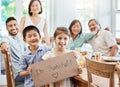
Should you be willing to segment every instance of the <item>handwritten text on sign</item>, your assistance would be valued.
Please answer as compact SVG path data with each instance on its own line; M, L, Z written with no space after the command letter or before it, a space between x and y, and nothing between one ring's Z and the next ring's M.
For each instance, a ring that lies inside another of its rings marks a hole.
M61 55L57 57L51 58L47 60L33 64L31 67L32 67L32 77L35 84L35 87L41 87L39 86L55 82L61 80L62 80L69 77L79 74L78 69L78 65L76 61L76 59L72 52L68 53L63 55Z

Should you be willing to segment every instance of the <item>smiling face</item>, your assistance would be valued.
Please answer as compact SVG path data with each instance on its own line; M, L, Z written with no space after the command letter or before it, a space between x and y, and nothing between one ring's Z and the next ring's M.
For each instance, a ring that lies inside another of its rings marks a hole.
M6 27L8 31L11 36L16 36L18 34L19 28L18 30L18 25L16 21L17 20L13 20L9 21L6 25Z
M76 22L71 28L72 34L76 36L80 33L81 29L80 23L78 22Z
M91 20L93 21L89 21L88 25L91 32L95 31L96 29L100 29L100 26L95 22L97 21Z
M55 37L55 39L56 47L60 49L65 49L67 45L69 40L69 36L67 34L63 33L60 34Z
M36 0L34 1L33 2L30 7L30 12L33 14L39 14L40 11L41 13L41 7L40 3Z
M39 44L39 42L41 38L39 34L38 35L37 31L33 30L29 30L31 31L26 32L26 37L25 35L24 41L30 45L28 46L33 46L31 47L35 46L38 46Z

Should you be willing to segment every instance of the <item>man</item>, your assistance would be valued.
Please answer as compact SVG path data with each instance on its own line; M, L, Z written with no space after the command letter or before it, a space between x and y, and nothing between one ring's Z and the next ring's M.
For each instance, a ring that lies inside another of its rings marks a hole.
M101 28L100 24L94 19L90 19L92 20L89 20L88 25L91 32L95 31L96 30L97 30L97 34L88 42L92 45L93 51L94 52L99 52L103 55L108 56L115 56L117 52L118 49L117 44L115 39L110 32L110 31L102 29Z
M3 37L0 44L1 48L1 52L4 53L5 53L6 50L7 52L9 47L11 58L12 56L12 64L15 80L16 84L21 83L25 82L24 81L24 79L18 76L18 72L17 72L19 68L19 62L18 64L20 57L21 59L21 55L25 50L25 44L23 40L19 34L18 35L19 30L17 22L15 18L13 17L9 17L6 21L6 27L9 34L8 36Z

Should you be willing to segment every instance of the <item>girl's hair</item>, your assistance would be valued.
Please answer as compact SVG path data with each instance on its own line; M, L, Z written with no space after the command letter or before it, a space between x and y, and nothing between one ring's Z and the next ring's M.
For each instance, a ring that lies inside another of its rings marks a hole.
M72 30L72 26L76 23L78 22L79 23L81 27L81 31L78 33L81 34L82 32L82 25L80 21L76 19L72 21L69 27L70 34L72 35L73 34Z
M32 25L28 25L30 26L25 27L23 31L23 37L25 40L26 34L26 33L32 30L36 31L40 36L40 32L38 28Z
M99 25L99 26L101 30L101 25L99 23L96 19L90 19L88 22L88 26L90 22L93 21L98 25Z
M32 5L34 1L38 1L40 5L41 11L37 14L41 14L42 12L42 5L40 1L41 0L31 0L28 7L28 12L31 17L32 14L31 9L31 5Z
M65 27L57 27L54 33L54 38L56 38L56 36L62 34L63 33L69 36L70 36L68 29Z

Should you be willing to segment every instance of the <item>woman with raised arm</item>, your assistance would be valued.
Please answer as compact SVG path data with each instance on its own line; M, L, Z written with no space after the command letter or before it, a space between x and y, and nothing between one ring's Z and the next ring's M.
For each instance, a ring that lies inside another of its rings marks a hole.
M31 25L33 25L37 27L41 33L43 39L44 37L45 39L45 41L48 46L50 44L50 40L49 39L47 27L46 20L39 15L41 14L43 10L42 9L42 5L40 1L41 0L31 0L28 7L28 11L29 15L22 17L22 18L20 22L20 33L22 33L23 29L28 26Z

